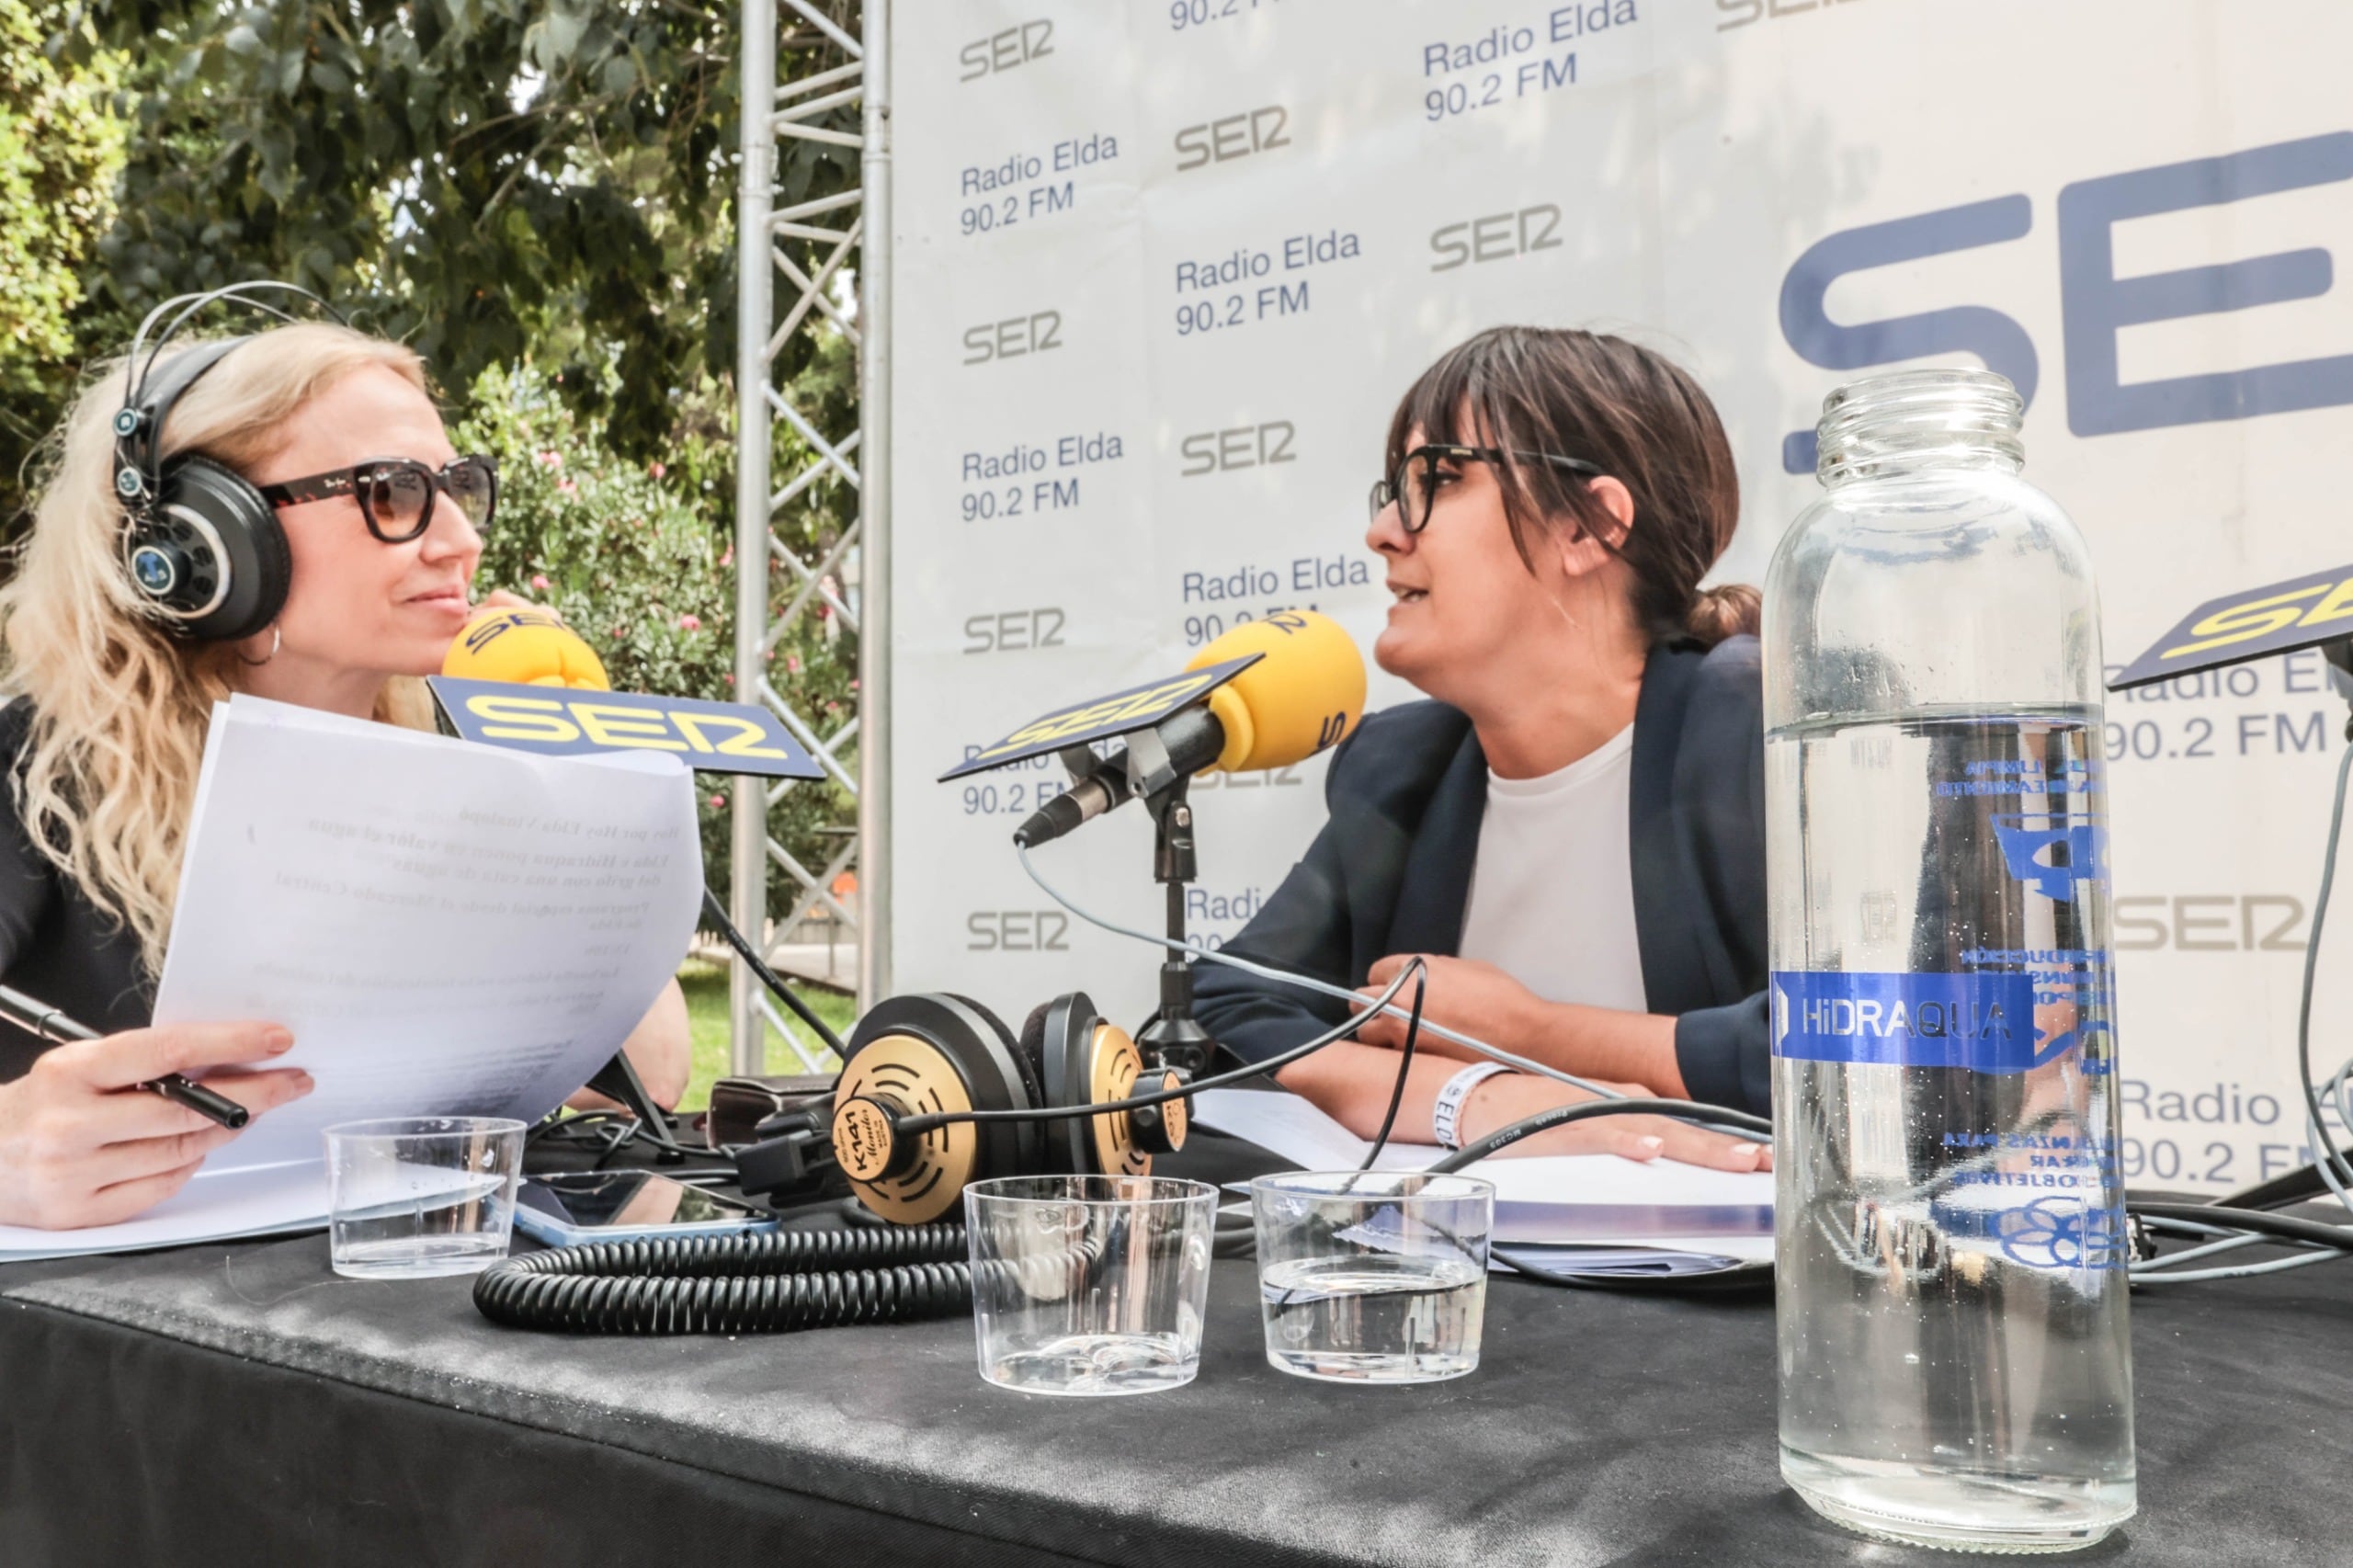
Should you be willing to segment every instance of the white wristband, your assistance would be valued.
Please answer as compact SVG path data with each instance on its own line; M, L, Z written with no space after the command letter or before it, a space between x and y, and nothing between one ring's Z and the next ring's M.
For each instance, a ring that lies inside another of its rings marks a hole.
M1466 1067L1449 1079L1438 1095L1433 1112L1433 1132L1438 1144L1449 1150L1459 1150L1461 1146L1458 1123L1462 1106L1472 1088L1491 1076L1511 1071L1504 1063L1486 1062Z

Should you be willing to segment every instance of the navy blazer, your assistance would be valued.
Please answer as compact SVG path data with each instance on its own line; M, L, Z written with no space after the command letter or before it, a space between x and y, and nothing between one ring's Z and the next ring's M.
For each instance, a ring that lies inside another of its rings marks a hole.
M1761 675L1757 640L1737 636L1705 651L1689 642L1658 647L1649 656L1637 705L1630 787L1630 845L1639 954L1649 1009L1676 1017L1677 1062L1693 1098L1765 1115L1770 1105ZM1468 716L1443 702L1421 701L1370 715L1333 756L1326 788L1329 819L1302 859L1226 951L1352 987L1364 985L1371 964L1392 952L1457 956L1487 794L1487 763ZM1196 963L1197 1016L1215 1039L1245 1060L1260 1061L1323 1031L1346 1015L1341 1003L1211 962Z

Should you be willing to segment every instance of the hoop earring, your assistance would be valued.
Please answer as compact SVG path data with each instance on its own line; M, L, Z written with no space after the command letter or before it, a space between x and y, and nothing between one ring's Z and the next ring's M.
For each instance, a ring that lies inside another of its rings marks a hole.
M245 658L241 649L236 652L238 659L248 667L260 667L273 661L282 643L282 631L274 621L271 626L273 641L269 653L261 661Z

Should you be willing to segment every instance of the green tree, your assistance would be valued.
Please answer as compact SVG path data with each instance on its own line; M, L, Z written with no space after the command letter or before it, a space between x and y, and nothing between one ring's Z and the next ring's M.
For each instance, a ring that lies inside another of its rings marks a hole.
M40 379L0 428L0 485L12 482L30 440L55 424L80 363L122 346L135 319L161 298L250 278L282 277L331 297L360 325L416 346L474 443L503 458L507 486L486 575L520 591L545 575L570 619L599 639L621 685L724 697L733 597L714 587L712 614L695 608L732 537L736 183L738 134L736 8L654 0L3 0L12 62L24 15L46 25L45 62L58 79L116 83L114 111L129 123L109 227L82 255L81 300L61 304L72 342L52 333L29 352ZM778 648L779 685L821 716L847 713L855 641L813 620ZM777 368L795 403L837 432L851 424L855 367L841 339L798 335ZM786 200L832 195L858 183L858 149L792 138L779 147L778 178ZM775 532L797 551L824 548L855 519L856 492L834 475L804 490ZM777 820L784 843L806 864L823 864L828 846L816 830L848 809L831 790L795 789ZM838 65L843 53L821 30L798 24L779 40L780 78ZM795 473L813 455L780 421L773 456L778 474ZM818 0L847 34L858 33L858 0ZM777 241L807 271L822 264L814 244ZM813 124L855 132L859 110L845 105ZM543 449L564 453L565 475L521 460ZM91 165L76 188L104 190L105 171ZM16 517L18 498L0 489L0 516Z
M288 0L240 7L207 0L86 0L87 33L150 62L137 85L137 133L122 181L121 217L107 243L97 292L135 302L256 275L278 276L362 306L373 328L412 342L461 395L486 368L528 359L566 372L563 395L576 411L599 413L615 445L630 457L656 459L679 425L679 392L721 376L733 364L733 228L737 76L734 8L650 0ZM858 184L857 150L795 139L779 152L779 181L791 195L827 195ZM809 29L783 38L779 73L835 62L838 46ZM828 124L855 131L858 111L844 107ZM854 0L829 1L854 32ZM62 32L67 56L88 51Z
M38 9L27 0L0 0L0 520L15 516L21 507L19 470L72 392L76 360L75 315L85 303L80 274L114 216L112 188L124 159L127 126L111 110L122 61L115 53L92 48L85 29L77 63L62 66L43 53L44 40L63 23L49 6Z
M282 277L335 299L365 327L413 343L461 408L485 369L527 363L554 374L568 407L597 418L618 452L638 461L665 460L686 437L701 437L698 490L727 498L735 331L733 193L738 165L736 9L660 0L279 0L244 6L197 0L1 0L43 6L55 24L45 48L60 70L99 73L114 49L133 61L118 98L132 127L112 223L85 267L73 353L42 348L51 365L117 348L129 323L161 298L252 277ZM858 183L857 149L795 138L779 148L778 179L787 199L835 194ZM781 78L839 63L839 45L804 26L779 40ZM829 482L804 499L835 527L854 513L854 494ZM62 390L23 405L26 429L54 426ZM777 368L788 382L811 368L809 340L796 336ZM0 430L0 464L13 476L28 437ZM846 105L812 123L855 132L859 111ZM858 0L821 0L853 37ZM805 268L818 265L811 241L778 241ZM797 463L794 442L780 437L779 464Z

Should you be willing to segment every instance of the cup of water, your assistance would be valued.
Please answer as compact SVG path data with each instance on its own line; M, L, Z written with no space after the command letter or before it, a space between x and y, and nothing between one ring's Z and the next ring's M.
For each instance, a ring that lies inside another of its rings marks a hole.
M980 1373L990 1383L1025 1392L1069 1396L1098 1396L1155 1392L1188 1384L1197 1373L1213 1235L1217 1190L1203 1183L1172 1178L1087 1176L1014 1177L974 1183L964 1190Z
M1495 1187L1478 1177L1414 1172L1290 1173L1258 1177L1251 1187L1267 1355L1273 1367L1294 1375L1331 1381L1387 1383L1431 1382L1463 1376L1476 1369L1480 1356Z
M503 1257L508 1249L526 1127L517 1119L478 1117L386 1118L343 1123L325 1129L330 1185L330 1256L335 1273L355 1278L416 1278L481 1272Z

